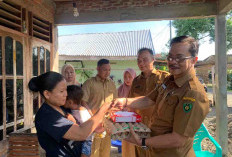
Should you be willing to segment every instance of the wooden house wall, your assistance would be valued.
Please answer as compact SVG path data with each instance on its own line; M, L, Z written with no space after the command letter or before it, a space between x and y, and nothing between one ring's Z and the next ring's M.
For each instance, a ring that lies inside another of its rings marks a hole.
M2 130L0 130L0 135L2 132L2 139L0 139L0 156L6 156L8 145L7 137L8 133L6 131L7 125L10 125L6 121L6 83L5 85L7 79L14 79L14 85L12 91L14 91L14 99L16 99L17 95L15 95L16 91L16 80L19 78L23 79L23 100L24 110L23 108L24 117L22 123L24 128L29 128L34 125L33 118L33 95L27 87L28 82L33 76L33 56L32 51L33 53L33 48L38 47L38 48L42 47L44 50L48 50L50 53L50 70L58 71L58 67L57 48L57 29L54 25L55 5L53 1L49 0L7 0L7 2L12 3L18 5L24 9L26 15L25 22L26 31L24 30L19 31L11 28L7 28L7 27L0 24L0 37L4 38L9 37L13 39L13 41L17 41L21 43L23 47L23 76L14 75L10 76L6 75L5 71L6 69L5 64L6 60L4 60L4 52L2 57L2 72L4 72L0 75L0 79L2 82L2 92L3 97L2 99L3 101L1 106L3 107L3 113L0 113L0 117L1 115L3 120ZM30 33L29 22L30 22L29 17L30 13L40 18L49 22L50 29L52 33L51 35L51 39L48 41L43 40L31 35ZM15 122L18 119L14 118L13 125L14 130L15 132L18 128ZM15 110L17 105L14 101L14 112L16 112ZM5 49L4 42L2 44L2 49ZM0 0L0 6L4 1ZM14 73L17 68L16 66L14 69ZM12 57L16 60L18 58ZM46 67L46 64L43 66ZM49 69L45 69L45 71ZM13 114L16 115L17 113Z

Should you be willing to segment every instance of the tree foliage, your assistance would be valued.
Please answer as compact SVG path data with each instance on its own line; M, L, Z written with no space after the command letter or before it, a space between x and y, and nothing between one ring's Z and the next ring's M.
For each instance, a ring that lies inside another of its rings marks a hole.
M88 78L92 77L94 72L92 71L94 70L86 70L76 69L75 72L77 76L78 74L78 81L81 82L85 82Z
M179 36L184 35L188 35L200 40L204 39L205 37L209 37L211 42L214 41L215 41L215 18L206 18L202 19L185 19L177 20L173 21L173 25L176 29L176 35ZM227 21L226 25L227 31L227 50L232 49L232 11L230 11L227 15L226 17Z
M232 90L232 70L227 70L227 88L231 90Z

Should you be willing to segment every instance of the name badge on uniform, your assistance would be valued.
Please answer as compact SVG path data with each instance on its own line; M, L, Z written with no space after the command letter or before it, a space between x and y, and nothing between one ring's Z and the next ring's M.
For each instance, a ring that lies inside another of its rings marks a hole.
M163 89L166 89L166 85L164 84L161 85Z

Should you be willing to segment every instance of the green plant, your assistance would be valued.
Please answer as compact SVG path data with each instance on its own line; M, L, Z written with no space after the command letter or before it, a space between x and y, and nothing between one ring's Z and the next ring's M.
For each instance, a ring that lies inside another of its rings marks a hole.
M230 90L232 90L232 70L227 70L227 88Z
M167 66L164 66L156 65L156 69L158 69L164 71L168 71L168 70Z
M78 81L81 82L83 82L89 78L93 76L93 70L86 70L80 69L76 69L75 71L76 75L79 75Z

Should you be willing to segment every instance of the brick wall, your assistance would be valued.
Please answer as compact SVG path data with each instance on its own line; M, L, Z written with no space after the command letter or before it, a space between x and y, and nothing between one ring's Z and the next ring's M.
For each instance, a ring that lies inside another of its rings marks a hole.
M79 12L92 11L103 11L107 10L124 9L130 8L149 7L153 7L161 5L172 4L177 4L200 3L211 2L215 2L218 0L77 0L77 5ZM57 14L64 12L68 12L72 11L72 2L56 2L57 6L59 6L57 12Z

